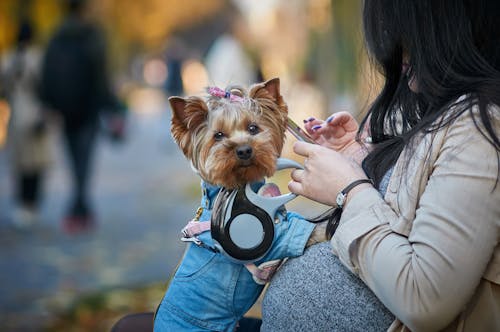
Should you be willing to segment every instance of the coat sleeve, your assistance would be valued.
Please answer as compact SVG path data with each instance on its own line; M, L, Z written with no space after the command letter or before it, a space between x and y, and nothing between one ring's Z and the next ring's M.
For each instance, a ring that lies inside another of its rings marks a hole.
M332 246L346 266L361 277L387 307L412 331L432 331L444 328L459 314L472 297L491 258L498 241L500 206L500 185L497 181L499 172L498 153L475 127L468 111L447 128L442 144L430 144L431 148L438 149L435 159L431 161L429 177L415 203L413 220L409 220L410 229L407 235L395 232L391 225L395 224L400 216L383 199L374 189L363 190L351 199L343 214L340 226L332 240ZM398 190L399 195L407 190L404 179ZM498 116L494 125L499 130ZM410 158L420 158L416 154ZM410 163L423 161L410 160Z

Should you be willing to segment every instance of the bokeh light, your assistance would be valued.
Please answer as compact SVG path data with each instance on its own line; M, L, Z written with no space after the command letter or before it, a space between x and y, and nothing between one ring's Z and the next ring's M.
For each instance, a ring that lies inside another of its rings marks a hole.
M144 81L151 86L158 87L164 84L168 74L166 65L163 60L157 59L151 59L145 63L143 70Z
M0 149L3 147L7 138L7 133L8 125L10 117L10 109L9 104L5 101L7 100L0 100Z
M184 89L186 94L200 94L208 85L208 77L207 72L204 65L200 61L192 60L188 60L183 64L182 69L182 77L184 84Z

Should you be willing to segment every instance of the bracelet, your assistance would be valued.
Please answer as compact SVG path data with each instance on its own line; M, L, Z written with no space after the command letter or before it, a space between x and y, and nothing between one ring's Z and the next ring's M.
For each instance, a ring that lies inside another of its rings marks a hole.
M337 194L336 201L337 205L339 209L342 209L346 201L347 195L353 188L361 184L366 183L374 184L372 180L370 179L361 179L354 181L351 183L340 192Z

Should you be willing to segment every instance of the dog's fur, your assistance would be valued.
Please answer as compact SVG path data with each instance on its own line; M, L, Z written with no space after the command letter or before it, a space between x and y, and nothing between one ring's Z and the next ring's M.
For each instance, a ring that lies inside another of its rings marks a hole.
M280 155L284 144L288 110L279 90L279 79L275 78L266 82L252 85L247 96L242 88L234 88L230 90L231 94L241 97L241 101L234 102L226 98L210 96L206 102L200 97L192 96L185 99L178 97L169 98L173 111L172 126L172 135L186 157L190 160L202 179L209 183L222 186L231 189L270 176L275 172L276 160Z

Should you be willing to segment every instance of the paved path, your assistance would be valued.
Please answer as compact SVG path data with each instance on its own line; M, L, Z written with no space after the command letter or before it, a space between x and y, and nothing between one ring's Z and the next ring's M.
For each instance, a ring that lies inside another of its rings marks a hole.
M151 282L166 280L182 254L184 246L179 240L179 231L197 208L199 197L199 180L192 172L189 165L170 137L169 129L170 113L163 103L153 112L143 114L131 113L128 139L121 145L114 145L103 137L99 140L93 183L93 201L97 212L98 226L94 232L84 235L71 236L61 232L60 221L63 216L69 190L69 183L62 146L58 134L54 138L54 164L47 177L40 222L30 230L21 232L12 228L8 221L12 208L11 187L6 150L0 152L0 331L7 327L30 328L71 302L77 296L83 293L108 288L141 285Z
M32 322L51 314L46 302L68 303L80 293L111 287L142 284L153 281L166 280L182 254L183 246L179 240L178 231L196 208L198 179L191 172L188 164L169 136L169 112L164 106L149 114L140 115L132 113L130 119L129 136L125 143L116 145L101 137L98 144L93 184L93 202L97 212L98 226L94 232L84 235L71 236L61 232L60 221L63 216L69 190L69 181L59 134L54 136L54 165L48 174L40 221L32 230L21 232L12 228L8 222L12 211L12 187L9 176L8 157L6 150L0 152L0 272L0 328L18 322L29 326Z

